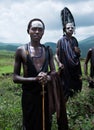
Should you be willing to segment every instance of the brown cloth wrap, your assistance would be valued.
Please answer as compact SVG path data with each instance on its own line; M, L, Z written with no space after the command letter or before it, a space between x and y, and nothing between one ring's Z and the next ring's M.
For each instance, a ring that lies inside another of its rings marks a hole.
M68 130L68 123L66 109L66 103L64 99L63 90L63 86L61 84L60 78L57 72L51 72L50 74L51 78L51 82L48 83L48 90L49 106L49 116L50 116L56 112L57 123L58 125L58 130Z

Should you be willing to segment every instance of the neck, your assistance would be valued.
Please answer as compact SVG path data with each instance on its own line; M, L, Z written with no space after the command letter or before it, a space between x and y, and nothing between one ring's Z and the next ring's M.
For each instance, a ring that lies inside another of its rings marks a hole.
M66 34L67 37L70 38L73 36L71 35Z
M33 41L29 43L29 45L35 47L35 48L40 46L41 45L40 42L33 42Z

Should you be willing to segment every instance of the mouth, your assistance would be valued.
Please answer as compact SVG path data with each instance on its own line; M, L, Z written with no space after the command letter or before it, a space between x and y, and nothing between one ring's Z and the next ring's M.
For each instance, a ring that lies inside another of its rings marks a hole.
M37 38L41 36L36 34L34 35L33 36Z
M33 38L36 40L40 40L42 38L38 35L34 35Z
M35 40L36 39L37 39L41 38L37 35L34 35Z

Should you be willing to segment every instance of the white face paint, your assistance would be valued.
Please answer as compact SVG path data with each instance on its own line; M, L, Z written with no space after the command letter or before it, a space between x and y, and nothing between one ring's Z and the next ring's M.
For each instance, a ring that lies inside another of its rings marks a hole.
M33 21L31 24L32 29L33 28L38 28L36 27L41 28L43 29L43 24L39 21Z
M74 25L72 24L74 23L67 23L66 26L66 32L68 35L72 35L75 29Z
M66 30L73 30L74 32L74 27L73 23L67 23L66 26Z

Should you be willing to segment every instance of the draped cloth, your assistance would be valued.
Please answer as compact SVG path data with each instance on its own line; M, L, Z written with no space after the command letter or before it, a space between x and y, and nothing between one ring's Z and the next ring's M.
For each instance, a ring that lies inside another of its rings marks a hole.
M78 42L75 37L71 36L73 37L70 38L65 35L62 35L64 36L60 39L59 40L57 44L57 47L59 51L59 54L58 54L60 62L64 65L64 68L62 73L61 74L61 82L63 79L64 83L63 89L64 93L64 97L67 98L70 96L71 96L72 93L70 92L72 91L76 92L81 91L82 87L82 82L80 78L82 74L81 66L79 56L80 58L80 53L75 52L75 48L78 47Z
M23 89L22 96L22 105L23 121L23 130L43 130L43 126L42 125L43 121L42 116L43 112L42 114L42 93L41 95L42 89L42 85L38 82L34 81L36 82L27 83L23 83L22 86L22 91ZM27 57L26 64L25 64L27 68L27 77L36 77L39 73L40 72L46 72L46 73L48 72L49 60L49 49L51 49L47 46L46 48L43 44L42 46L45 50L45 59L47 60L45 60L43 65L40 71L38 72L35 67L32 59L30 55L28 50L29 48L29 44L26 44L25 46ZM49 119L49 105L48 96L47 85L45 85L45 96L44 101L45 109L44 113L45 111L45 130L51 130L51 126L52 122L51 117Z
M49 116L50 116L56 112L57 122L58 126L58 130L68 130L68 123L66 110L66 106L63 93L63 88L61 84L60 78L57 72L52 72L51 74L50 72L51 80L51 81L48 85L48 91L49 105Z
M74 67L75 66L79 64L79 60L77 56L79 56L75 53L74 49L73 45L74 46L75 43L76 45L76 39L72 38L74 39L68 39L65 35L63 39L62 38L62 43L63 43L65 44L61 44L62 49L63 48L67 61L69 64L70 65Z

